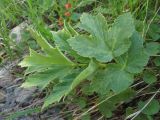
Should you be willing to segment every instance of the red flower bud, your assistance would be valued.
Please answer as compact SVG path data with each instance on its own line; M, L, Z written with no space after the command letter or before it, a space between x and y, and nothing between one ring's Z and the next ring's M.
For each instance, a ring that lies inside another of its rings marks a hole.
M65 3L65 8L68 9L72 7L71 3L67 3L66 5Z
M71 13L70 12L66 12L63 14L67 17L71 16Z
M58 24L59 26L63 26L63 19L61 18L58 19Z

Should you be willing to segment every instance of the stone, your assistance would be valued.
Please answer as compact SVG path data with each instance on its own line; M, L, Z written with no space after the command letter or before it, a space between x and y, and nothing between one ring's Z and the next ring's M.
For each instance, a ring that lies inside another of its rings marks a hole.
M23 117L21 118L17 119L19 120L36 120L34 118L30 117Z
M62 118L57 118L59 117L55 118L52 117L47 119L48 120L65 120Z
M48 109L46 112L39 117L43 120L64 120L64 119L60 117L59 112L60 112L59 108L54 107L49 109ZM51 117L48 117L49 116Z
M3 103L5 101L6 95L5 91L0 89L0 103Z
M3 87L4 88L13 84L13 78L14 78L11 72L11 71L19 62L19 60L15 60L15 61L8 63L7 63L1 67L0 68L0 87Z
M23 22L17 26L11 30L11 31L10 35L9 35L12 40L16 43L17 43L17 44L21 42L22 38L22 34L24 30L28 25L27 22Z
M0 103L0 108L4 107L6 105L4 103Z
M12 75L11 74L6 68L2 68L1 70L0 68L0 86L3 87L4 87L11 83L12 79Z
M5 105L7 108L12 108L13 106L13 108L17 105L15 101L15 96L11 93L7 93L7 95Z
M6 102L5 103L7 108L11 108L16 106L15 98L14 91L16 87L17 86L9 86L11 87L7 87L6 90L7 94L6 95Z
M0 120L4 120L5 119L1 116L0 115Z
M0 111L1 113L5 105L4 103L0 103Z
M34 88L30 88L28 89L19 87L15 89L14 92L16 98L16 102L21 104L29 102L29 101L32 97L36 91L37 89L33 87Z

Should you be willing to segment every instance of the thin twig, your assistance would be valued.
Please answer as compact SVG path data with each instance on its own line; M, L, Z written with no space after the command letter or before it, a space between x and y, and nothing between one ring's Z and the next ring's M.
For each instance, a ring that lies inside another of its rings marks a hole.
M130 120L133 120L145 109L154 98L159 92L160 88L155 92L155 93L144 106L143 108L138 111L134 113L129 115L130 116L127 116L125 120L127 120L131 118L133 118Z
M79 116L74 119L74 120L78 120L79 119L85 115L89 112L97 107L101 104L105 102L109 99L115 96L116 95L118 94L114 94L110 96L103 100L97 104L93 106L85 112L83 113Z

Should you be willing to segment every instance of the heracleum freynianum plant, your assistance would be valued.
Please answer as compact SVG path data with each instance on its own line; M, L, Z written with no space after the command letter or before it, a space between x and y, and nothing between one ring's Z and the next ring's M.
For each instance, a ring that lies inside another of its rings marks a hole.
M106 20L104 16L100 14L93 16L89 14L85 13L80 17L80 23L79 28L85 31L88 34L81 34L75 31L69 24L65 24L65 28L57 32L52 32L55 45L54 47L49 44L41 34L32 29L29 30L32 36L37 42L40 47L41 47L43 52L38 53L30 48L30 55L25 58L20 64L23 67L28 67L25 74L29 74L26 80L22 86L25 87L29 87L36 86L44 90L48 85L53 85L53 90L46 98L44 102L43 108L44 108L55 102L59 102L61 98L68 95L78 86L83 90L84 90L96 93L103 98L110 95L113 93L119 94L129 88L129 86L133 83L134 79L134 75L142 72L149 59L149 55L145 54L145 49L143 45L143 40L141 36L135 29L134 21L130 13L125 13L119 16L112 25L108 25ZM83 83L88 84L86 85L80 86ZM88 81L86 83L83 81Z

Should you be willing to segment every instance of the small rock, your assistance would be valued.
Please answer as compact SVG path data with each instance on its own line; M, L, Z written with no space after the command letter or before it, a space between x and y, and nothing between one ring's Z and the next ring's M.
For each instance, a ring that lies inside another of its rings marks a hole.
M24 79L20 78L16 78L14 81L14 83L19 84L17 83L22 83L22 80Z
M3 87L4 87L10 84L12 80L12 76L7 69L3 68L0 70L0 86Z
M10 63L5 63L7 64L3 66L5 67L1 67L0 70L0 87L5 88L13 84L13 80L14 78L12 74L11 75L11 71L13 68L14 67L19 63L19 60L16 60Z
M0 104L0 108L4 107L5 104L1 103Z
M26 22L24 22L20 24L14 28L12 30L10 34L10 38L16 42L16 43L20 43L22 39L22 33L24 30L28 25Z
M10 95L11 94L13 94L15 88L16 90L17 86L19 87L19 85L11 85L13 86L10 86L6 88L6 92Z
M0 104L0 111L1 113L3 109L5 105L6 104L1 103ZM1 119L0 118L0 120L1 120Z
M15 109L11 108L5 108L7 109L3 109L4 114L5 113L9 113ZM1 120L1 119L0 118L0 120Z
M45 113L40 116L42 120L65 120L59 116L59 110L56 108L51 108L49 109L45 112ZM49 116L50 116L50 117L49 118Z
M48 120L65 120L62 118L58 118L60 117L55 118L52 117L47 119Z
M0 120L4 120L5 119L1 116L0 115Z
M15 99L13 95L9 96L7 94L6 103L5 104L6 108L12 108L13 106L13 108L17 105L15 101Z
M21 118L17 119L19 120L36 120L34 118L30 117L23 117Z
M33 94L34 94L37 89L36 88L32 88L26 89L18 87L18 88L15 89L14 93L16 97L16 102L20 103L21 104L26 103L31 99Z
M16 100L14 93L15 88L16 90L16 86L11 86L7 88L6 89L6 93L7 91L6 98L6 102L5 103L7 108L10 108L16 106L15 98Z
M1 90L0 91L0 103L4 102L6 97L6 95L5 91Z

